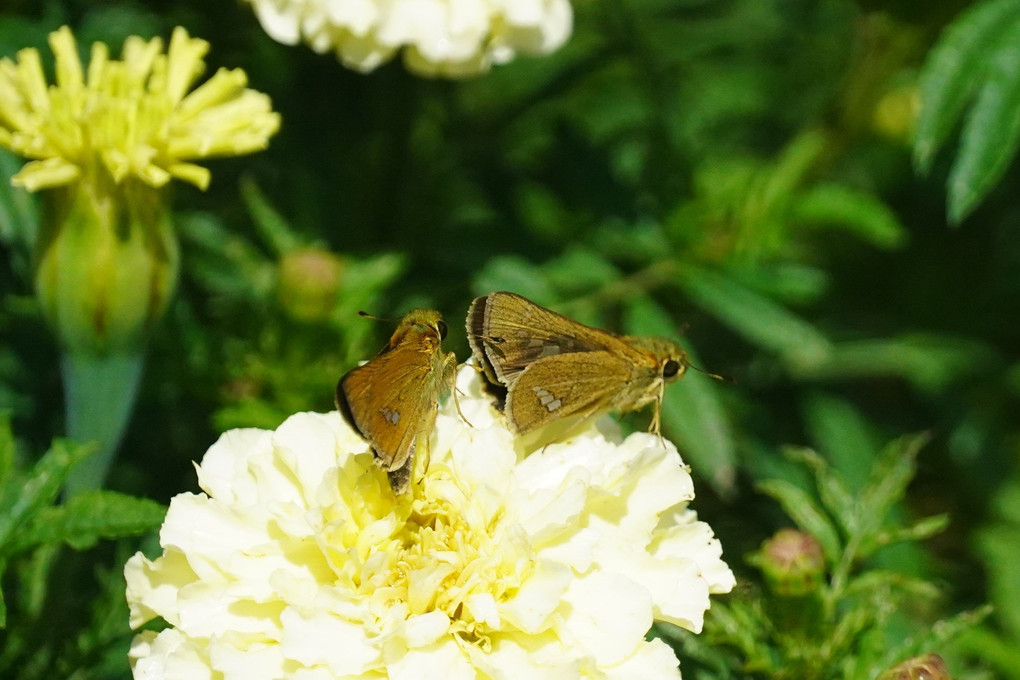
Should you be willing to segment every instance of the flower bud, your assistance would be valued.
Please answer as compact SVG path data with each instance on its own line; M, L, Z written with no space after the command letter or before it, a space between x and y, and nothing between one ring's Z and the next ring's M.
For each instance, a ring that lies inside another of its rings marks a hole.
M930 653L929 654L912 658L888 669L878 676L878 680L951 680L951 676L943 659L938 654Z
M872 126L874 131L890 139L909 143L913 135L921 106L918 88L914 85L909 85L892 90L883 95L875 107L872 119Z
M327 319L335 306L342 279L344 266L342 261L337 255L321 249L305 248L286 253L279 262L278 300L287 314L298 321L311 322Z
M162 191L133 179L116 184L104 172L96 172L71 184L48 189L45 217L35 247L35 288L44 315L63 345L69 352L100 355L137 350L165 309L173 293L178 271L178 246Z
M823 552L817 540L810 534L792 529L782 529L764 542L760 550L754 557L754 562L762 571L768 585L775 594L788 597L800 596L816 591L821 584L825 573L825 564Z

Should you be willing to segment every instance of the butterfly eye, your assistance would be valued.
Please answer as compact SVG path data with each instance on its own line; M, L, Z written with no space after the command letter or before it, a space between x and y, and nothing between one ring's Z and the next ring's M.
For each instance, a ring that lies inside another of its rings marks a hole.
M440 340L442 340L446 338L448 331L447 324L443 320L439 320L436 324L436 328L439 334Z
M677 375L680 370L680 364L676 360L670 359L663 364L662 372L663 378L669 378Z

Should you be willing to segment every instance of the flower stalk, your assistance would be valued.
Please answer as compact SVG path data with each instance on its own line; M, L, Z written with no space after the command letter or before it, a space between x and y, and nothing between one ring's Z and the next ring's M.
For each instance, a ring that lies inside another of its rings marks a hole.
M212 176L192 159L244 154L263 149L281 123L267 96L249 89L244 71L221 69L198 87L192 88L205 69L204 58L210 44L190 37L183 28L176 28L164 53L161 39L127 38L120 60L111 59L104 43L93 44L89 65L83 67L72 32L66 25L48 36L55 62L56 83L48 84L38 50L22 49L15 61L0 59L0 144L30 160L11 182L43 196L45 218L33 249L35 288L42 312L61 344L68 435L77 440L97 442L100 453L67 484L72 491L100 487L129 420L143 370L146 342L173 297L179 267L177 238L173 228L168 184L178 178L205 190Z

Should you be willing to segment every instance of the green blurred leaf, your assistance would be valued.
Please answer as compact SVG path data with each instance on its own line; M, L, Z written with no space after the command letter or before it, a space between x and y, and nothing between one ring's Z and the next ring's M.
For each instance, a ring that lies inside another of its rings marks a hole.
M925 518L909 526L898 528L892 531L884 532L877 537L877 544L883 546L892 545L897 543L922 541L942 532L949 526L950 518L948 514L941 514Z
M720 394L719 382L693 370L688 370L682 379L667 387L662 406L661 418L665 433L675 439L686 461L692 465L698 475L710 481L718 493L732 494L736 473L736 449L733 435ZM640 296L630 301L625 308L624 327L627 334L670 338L674 335L675 321L664 308L648 296ZM689 341L682 341L692 363L698 365L697 355Z
M789 447L784 450L787 458L809 468L814 478L814 484L823 506L843 530L843 536L854 536L858 531L857 513L858 501L857 496L850 491L836 475L833 470L819 454L813 450L799 447Z
M986 73L986 79L968 116L961 137L960 148L948 179L949 216L952 222L958 223L972 211L1002 177L1014 156L1020 139L1020 14L1010 18L997 42L985 49L992 51Z
M707 312L755 344L779 354L791 366L806 367L821 364L829 358L831 345L827 338L810 324L789 311L722 274L693 266L681 267L680 283L689 296Z
M13 479L8 481L0 491L0 555L6 555L11 545L11 541L22 524L29 520L45 506L53 502L63 485L72 467L91 453L95 448L64 440L56 440L35 466L26 479Z
M756 291L785 304L802 305L817 302L828 290L830 282L830 275L821 268L790 262L759 263L751 267L741 267L731 271L730 275L740 282Z
M9 414L4 412L0 412L0 486L8 484L15 471L16 451L16 445L11 427Z
M836 343L824 361L816 364L799 364L794 366L792 372L801 379L841 379L867 377L898 376L910 381L916 388L927 393L936 394L946 389L953 381L993 360L994 355L990 348L982 342L974 339L949 337L930 334L905 334L900 336Z
M862 523L860 530L863 536L875 536L887 519L892 508L905 496L907 487L914 476L916 469L916 458L921 449L926 445L930 438L927 434L902 437L888 444L880 453L876 459L869 482L862 491L859 497L860 516ZM877 544L868 547L878 548Z
M902 247L908 241L908 234L893 211L883 202L873 195L843 185L833 184L819 184L806 189L794 197L790 216L798 222L821 227L839 228L855 235L878 248L890 250Z
M915 130L914 151L915 164L922 173L928 173L935 154L950 133L959 115L985 75L989 46L1000 43L1001 34L1020 17L1020 8L1015 0L986 0L975 5L964 12L948 27L931 51L920 74L920 85L922 108Z
M157 528L165 517L166 507L153 501L104 490L96 490L78 493L62 505L44 508L32 517L26 526L19 531L7 550L7 554L16 554L44 544L65 543L78 550L87 549L100 540L138 535Z
M620 273L608 260L601 255L585 248L570 247L560 256L544 266L545 275L549 283L558 291L560 299L602 288L620 280Z
M823 453L851 489L857 490L863 487L879 449L877 442L865 417L847 400L820 392L810 392L803 401L802 409L806 426L816 450Z
M495 256L475 275L472 290L478 296L501 290L516 292L530 299L546 304L556 299L554 288L547 279L543 270L523 257L511 256Z
M10 247L18 269L25 277L30 274L29 263L31 250L39 228L39 210L34 195L22 188L11 185L10 178L22 168L24 162L5 149L0 148L0 243L5 243Z
M277 258L306 244L295 232L289 223L270 203L255 181L250 177L244 177L240 183L240 192L253 223L272 253Z
M5 596L2 588L0 588L0 630L6 629L7 609ZM6 560L0 558L0 576L2 576L6 569Z
M1017 505L1020 501L1020 483L1014 478L995 495L994 502L997 507L1007 511L997 521L981 529L976 533L975 544L983 565L988 575L988 582L992 602L997 606L997 619L1015 640L1020 639L1020 571L1016 567L1016 559L1020 552L1020 517L1017 513Z
M812 535L820 544L825 554L827 562L831 565L839 561L842 551L838 531L810 494L804 490L784 480L774 479L761 481L756 484L756 490L773 498L779 503L783 510L797 525L800 529Z

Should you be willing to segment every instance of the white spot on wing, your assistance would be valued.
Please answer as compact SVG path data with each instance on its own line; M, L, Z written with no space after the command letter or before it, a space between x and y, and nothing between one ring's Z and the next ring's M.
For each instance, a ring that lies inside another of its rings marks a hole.
M399 412L393 410L388 408L383 408L379 411L381 415L383 415L384 419L392 425L397 425L399 421L400 417Z
M553 412L562 406L562 401L547 390L536 386L532 388L533 392L540 401L541 404L546 407L549 412Z

